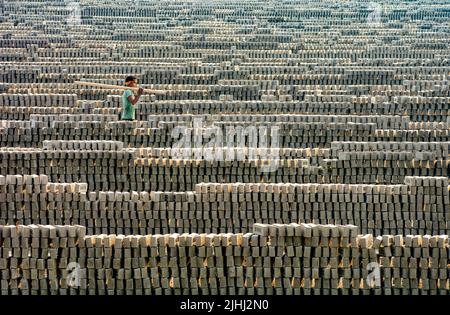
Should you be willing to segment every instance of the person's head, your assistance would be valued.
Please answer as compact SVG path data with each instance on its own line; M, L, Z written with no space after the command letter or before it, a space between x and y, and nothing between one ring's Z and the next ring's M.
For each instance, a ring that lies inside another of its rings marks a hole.
M125 80L125 85L129 87L136 87L137 85L137 79L133 76L128 76Z

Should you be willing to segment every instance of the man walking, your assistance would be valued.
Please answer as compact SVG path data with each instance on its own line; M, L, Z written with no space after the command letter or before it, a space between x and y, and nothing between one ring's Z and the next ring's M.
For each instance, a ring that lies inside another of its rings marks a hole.
M131 89L125 90L122 96L122 105L123 103L121 119L124 120L131 121L135 120L135 107L144 91L141 87L135 96L133 89L137 87L137 79L132 76L128 76L125 80L125 85Z

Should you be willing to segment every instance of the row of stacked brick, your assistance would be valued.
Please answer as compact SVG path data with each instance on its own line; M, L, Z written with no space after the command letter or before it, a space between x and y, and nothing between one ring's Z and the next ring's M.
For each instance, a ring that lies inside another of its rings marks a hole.
M78 107L80 103L78 102L78 98L76 94L31 94L0 94L0 106L2 110L6 109L10 107L18 108L27 107L36 107L41 108L52 107L50 108L59 107Z
M164 149L151 148L133 149L123 148L123 142L105 141L52 141L44 143L44 149L28 148L0 148L0 174L48 175L51 181L56 183L75 182L86 182L90 191L185 191L194 190L196 183L228 183L233 182L256 183L291 183L402 184L407 176L449 176L450 162L447 157L428 147L418 151L411 149L386 151L381 149L355 152L344 149L331 155L329 149L281 149L277 148L265 149L247 149L231 147L220 147L197 149Z
M213 114L195 115L191 114L179 115L174 114L164 115L150 115L146 118L150 121L159 122L190 122L193 127L196 121L203 121L213 123L219 122L226 123L251 123L255 124L260 123L294 123L298 124L305 123L313 123L360 124L372 124L378 129L403 129L408 128L409 118L405 116L385 115L370 115L366 116L360 115L318 115L284 114L224 114Z
M143 84L156 85L200 85L209 86L208 94L220 93L233 95L244 99L253 96L261 96L257 88L262 88L267 91L287 91L290 96L296 96L292 87L300 88L304 86L327 85L341 86L364 85L384 86L384 90L389 93L391 85L397 88L407 88L411 91L410 95L437 96L449 96L442 80L447 78L448 73L437 65L448 66L448 62L438 57L429 55L430 61L428 65L433 71L429 73L413 64L395 65L395 56L385 59L384 67L370 64L370 60L358 51L347 52L347 56L359 59L356 64L349 65L339 61L332 65L325 65L318 63L316 58L339 59L337 55L343 51L329 49L335 56L324 56L323 51L310 47L297 53L292 51L293 46L300 46L295 42L278 50L269 49L262 53L245 51L243 44L235 47L243 51L237 54L232 54L225 60L221 60L221 55L226 48L210 47L208 56L204 56L206 47L198 47L194 59L187 57L192 47L186 47L185 52L174 56L166 56L173 59L173 68L169 68L159 59L152 59L153 65L138 63L134 69L108 62L103 66L102 54L107 53L107 49L82 47L81 49L71 48L55 51L50 48L38 49L38 54L53 54L55 58L62 58L76 50L79 55L77 60L85 60L89 57L96 59L97 63L89 67L68 61L61 72L61 67L55 67L50 58L42 58L45 63L40 65L33 64L33 72L26 71L30 66L24 61L19 68L14 62L5 67L4 80L13 83L38 83L70 82L82 75L89 79L103 80L102 82L116 84L127 71L137 71ZM166 45L159 43L162 50L170 50L174 45L170 40ZM131 59L130 53L121 57L132 61L142 61L145 57ZM421 58L420 53L412 52L410 58ZM276 67L267 61L274 58L278 58ZM299 63L297 58L302 58L311 63ZM250 88L256 94L252 95L242 87ZM86 43L79 39L76 44L82 46ZM210 61L209 56L218 58ZM275 78L279 84L272 83ZM429 52L436 50L430 47ZM110 74L104 74L108 69ZM374 53L375 56L383 53ZM125 39L123 43L130 42ZM184 54L186 59L181 59ZM254 45L253 50L258 48ZM69 69L74 71L69 73Z
M355 99L350 95L344 100L333 99L316 102L309 100L302 102L283 101L274 96L267 95L262 101L233 101L231 95L223 95L219 100L197 101L190 100L174 101L157 101L154 95L143 95L136 117L140 120L145 120L147 115L162 114L228 114L238 113L249 114L284 114L288 113L308 115L320 114L347 115L388 115L397 116L406 114L414 121L446 121L448 116L448 109L446 105L448 98L438 97L423 98L405 97L388 101L377 100L378 97L369 97L366 101ZM108 101L77 101L77 95L67 94L0 94L0 109L3 115L11 115L11 109L16 108L25 114L30 113L40 114L49 111L67 110L75 111L79 110L85 113L108 113L115 114L119 112L121 105L120 96L116 95L108 96Z
M28 120L32 119L31 115L40 115L51 114L55 115L60 114L98 114L97 112L93 112L93 109L100 109L107 103L104 101L94 101L78 100L78 94L40 94L32 93L33 88L29 88L29 91L23 92L27 94L15 94L11 93L5 94L0 94L0 117L3 119L13 119Z
M347 142L332 142L329 159L322 159L320 163L331 182L344 183L399 183L403 182L404 178L411 175L411 170L414 169L415 176L448 176L448 170L449 142L387 142L383 141L375 142Z
M69 95L76 94L78 99L80 100L93 102L105 100L111 94L115 95L119 95L123 93L119 90L93 89L83 89L77 88L74 83L23 83L19 84L9 83L3 86L2 93L13 94L18 94L22 95L29 94L42 94L49 95L58 94Z
M350 225L290 224L256 224L253 233L200 234L106 235L86 235L83 226L37 225L0 226L0 295L178 295L182 294L199 295L371 295L448 295L449 269L448 265L449 253L448 235L433 236L427 235L358 235L358 227Z
M180 143L180 136L190 141L195 135L203 138L201 145L207 145L213 139L215 145L228 146L228 142L239 143L255 133L259 134L256 145L264 141L269 144L274 143L280 147L293 148L329 148L334 141L378 142L376 141L443 142L450 142L450 130L446 124L428 124L408 123L406 129L378 129L375 123L365 122L354 123L350 122L260 122L215 121L208 124L200 118L191 123L198 123L200 128L193 128L188 121L173 122L157 121L153 120L129 122L125 121L118 121L119 116L112 114L107 115L85 114L59 114L39 115L33 114L31 120L2 120L0 127L0 146L21 147L40 147L43 141L50 140L71 140L120 141L131 147L172 147ZM223 135L217 138L217 134Z
M441 89L448 73L438 66L448 66L449 62L440 56L430 56L429 60L420 60L420 51L414 51L409 55L417 60L407 60L400 63L394 55L378 62L364 56L368 51L345 51L347 56L360 57L351 64L341 60L333 61L341 51L331 48L328 55L320 60L314 59L323 56L324 51L318 49L309 43L303 43L303 50L293 51L300 43L291 43L279 49L268 49L264 52L250 51L236 45L233 53L227 48L215 47L206 50L201 46L192 55L192 48L182 48L172 41L158 42L149 47L144 47L138 43L126 40L116 42L130 45L127 54L121 57L131 61L125 65L113 60L102 60L101 54L112 49L123 49L123 45L118 45L114 48L101 45L94 47L90 42L80 38L75 44L81 46L78 50L79 56L68 59L62 64L51 62L56 59L64 60L64 56L72 53L76 48L59 49L57 53L53 47L37 48L37 54L54 54L53 58L44 56L39 64L32 60L20 62L5 62L2 66L5 71L4 78L10 79L13 84L27 83L27 79L39 79L31 82L42 83L54 83L56 79L72 79L81 75L90 80L100 80L105 83L116 83L120 76L131 71L140 74L143 83L158 85L170 84L177 85L206 85L226 87L228 82L232 85L256 85L268 90L287 89L288 85L318 85L343 86L362 85L365 90L370 85L384 88L387 93L393 90L403 90L408 89L417 93L430 91L443 93ZM139 56L132 56L137 47L158 49L166 54L165 58L158 56L151 57ZM34 78L23 77L11 78L14 74L22 74L31 67ZM33 54L31 46L28 51L9 47L9 51L20 51L26 54ZM179 49L183 52L170 56L169 50ZM437 49L430 47L421 51L429 54ZM164 59L174 61L169 65L164 65ZM386 51L373 52L373 56L381 55ZM413 33L407 34L404 29L402 36L406 38ZM226 59L222 59L224 51L229 53ZM342 36L342 38L353 39L355 36ZM392 50L387 44L383 49ZM242 42L249 39L241 36ZM103 42L113 42L110 38ZM275 32L287 32L279 29ZM392 28L391 32L400 32ZM440 41L446 35L441 34ZM310 36L302 34L305 39ZM148 63L141 62L146 58ZM260 31L254 27L254 32ZM182 32L188 29L178 29ZM305 60L298 60L300 56ZM428 65L428 69L421 68Z
M12 63L4 67L9 71L3 76L16 86L27 82L52 83L63 83L72 82L81 76L89 80L110 84L122 83L123 75L132 71L140 75L140 81L145 85L208 86L207 91L221 91L226 94L238 91L236 87L250 86L252 89L257 87L264 91L295 96L294 91L305 86L329 85L338 87L361 85L364 90L373 90L379 92L379 96L389 96L393 90L402 92L408 90L404 95L437 97L448 96L448 86L445 81L448 77L448 72L438 66L448 66L448 61L431 56L430 61L426 63L432 71L428 72L414 64L395 65L395 58L386 58L383 66L374 64L371 60L360 55L360 59L351 65L340 62L330 65L322 64L308 54L312 53L306 49L299 53L289 51L289 47L282 48L286 53L271 49L258 58L254 52L243 52L229 56L228 60L220 60L224 49L212 48L207 52L217 60L208 61L204 51L197 51L197 56L184 59L180 56L189 54L188 49L177 57L168 56L172 62L170 66L163 64L165 60L156 58L146 63L141 62L145 57L133 59L128 55L130 64L126 66L98 58L93 62L87 63L85 59L92 53L105 51L105 48L88 48L81 52L78 60L65 60L64 66L57 66L48 59L39 64L31 62ZM10 78L16 73L23 74L27 68L33 67L33 77ZM159 43L154 46L167 51L174 47L173 43L164 44ZM38 49L43 53L53 54L52 48ZM70 54L73 49L69 48L61 52L57 58L65 54ZM303 63L296 60L301 55L307 63ZM329 56L324 63L339 58ZM349 56L358 56L358 52L349 52ZM89 44L79 40L78 45ZM270 62L277 54L278 60ZM322 53L313 49L313 54ZM131 53L134 46L126 50ZM376 88L369 88L372 84ZM294 43L290 46L299 46ZM130 42L130 46L136 45Z
M354 96L341 97L337 95L331 97L337 99L328 101L317 102L305 101L282 101L278 99L263 101L248 101L230 100L224 95L222 99L216 100L201 101L185 100L176 102L168 100L155 100L151 101L149 96L143 96L137 114L138 120L145 120L148 115L157 114L161 115L172 114L184 114L189 113L198 115L203 114L229 114L233 113L252 114L301 114L305 115L320 114L343 115L408 115L412 121L427 121L446 122L450 112L446 105L450 99L442 97L430 97L419 100L412 97L393 97L393 99L382 102L372 102L371 97L368 102L354 100ZM93 113L112 114L118 113L121 106L121 98L117 95L110 95L106 103L100 108L95 108Z
M166 90L166 93L143 98L144 101L160 101L183 102L187 100L195 100L199 102L206 102L239 100L239 102L273 102L303 104L329 103L329 111L334 112L343 105L352 109L356 115L359 111L375 111L387 115L386 111L399 111L403 113L408 113L411 117L420 121L427 121L431 119L440 121L449 114L445 105L448 100L449 93L448 84L443 89L444 93L437 93L433 91L415 92L408 90L391 91L389 85L385 85L382 90L372 92L368 95L362 90L336 91L325 85L317 86L312 84L308 90L302 85L280 86L279 90L266 90L259 88L259 81L254 79L255 85L251 90L253 94L242 94L248 86L239 86L231 90L215 88L214 90L208 90L208 85L203 85L203 90L199 85L189 84L142 85L150 89ZM77 94L80 100L105 100L111 96L116 96L122 94L120 89L107 90L95 88L83 89L78 88L72 81L85 79L79 76L65 83L9 83L3 86L1 91L10 94L22 94L26 93L41 94ZM122 85L124 73L112 82L107 80L95 80L105 84ZM337 87L348 88L345 84ZM447 81L438 80L436 84ZM382 104L386 109L379 108ZM355 98L354 95L363 95ZM386 97L385 94L393 94ZM115 107L114 104L108 107Z
M414 98L407 98L401 102L397 100L390 102L372 102L368 103L352 100L352 96L348 96L346 100L340 100L316 102L307 101L303 102L290 102L278 100L246 101L238 101L228 100L229 96L225 95L218 100L203 100L198 101L188 100L177 101L157 100L150 101L153 96L144 95L138 106L136 118L141 121L147 119L148 115L187 114L201 115L206 114L287 114L320 115L326 114L337 115L370 115L393 116L408 115L411 121L424 122L447 122L449 111L447 104L449 102L448 98L438 97L425 98L418 105L413 102ZM76 114L119 115L122 106L120 95L108 95L108 101L78 101L76 95L64 94L0 94L0 119L15 119L28 120L32 114Z
M208 183L196 185L195 191L179 192L126 192L110 191L88 192L86 183L50 183L45 175L10 175L0 178L0 224L19 224L84 225L90 234L115 234L188 233L203 232L207 233L248 232L257 223L310 222L324 224L351 224L359 226L362 233L385 234L450 234L450 208L448 179L444 177L406 177L404 185L303 184L216 184Z
M179 101L169 100L163 100L168 96L160 95L146 95L142 97L143 104L142 111L147 114L158 113L168 107L179 107L181 104L190 109L204 111L205 106L215 110L222 109L221 114L225 111L237 111L229 106L232 104L244 111L253 111L257 108L267 111L277 109L281 111L289 110L324 113L328 111L334 115L344 110L343 115L351 110L356 114L363 114L366 110L368 114L406 114L416 117L431 115L440 120L447 116L448 110L445 105L448 101L448 78L443 74L436 82L437 86L433 87L447 92L440 96L436 95L423 95L411 90L415 88L414 84L420 85L421 80L411 80L407 86L388 85L384 86L362 85L353 86L343 85L307 85L302 87L290 84L288 87L278 86L282 79L273 75L259 75L246 82L254 82L260 86L261 90L260 99L248 101L236 99L225 91L220 95L209 100L196 101L197 105L192 104L192 100L187 99ZM0 103L2 107L32 105L39 107L47 106L56 107L55 100L61 105L72 107L78 104L77 100L85 100L87 95L95 96L91 93L99 92L95 89L87 89L76 84L62 83L34 83L24 84L8 83L3 86L9 93L0 95ZM208 94L209 85L187 84L151 84L148 88L175 92L180 91L201 91ZM102 107L117 108L120 104L120 99L118 95L122 91L113 89L107 98L96 98L103 101L108 100ZM113 81L95 79L94 82L118 85L123 84L123 76L130 72L124 72L121 77ZM161 109L150 107L153 102L160 103ZM279 89L271 88L267 91L268 84L277 85ZM292 68L287 67L281 70L288 71ZM249 69L256 67L249 63ZM103 74L95 73L96 78ZM267 104L271 104L272 108L267 108Z
M409 67L406 71L415 71L414 75L397 74L381 82L375 77L363 79L373 70L370 66L362 65L363 72L348 75L318 74L297 74L298 71L310 72L307 68L312 66L305 63L302 67L284 66L275 68L266 59L263 64L256 59L250 59L241 65L231 67L225 63L209 63L198 59L199 64L215 74L197 74L198 69L192 69L179 59L174 58L173 63L187 73L168 80L161 77L171 72L163 62L153 61L153 67L161 69L156 77L148 79L150 70L138 71L140 82L151 88L167 90L167 94L155 96L157 100L182 100L181 96L188 94L195 99L221 100L224 96L247 101L268 100L314 102L345 102L362 105L395 103L406 110L410 107L422 107L433 99L439 109L439 102L445 101L449 94L448 85L448 72L439 67L430 67L435 75L425 75L423 70L418 70L417 66ZM23 70L12 69L4 81L10 82L8 89L11 93L20 93L26 85L38 92L67 92L71 90L70 84L81 78L95 82L118 85L123 83L123 77L127 72L107 75L100 73L63 75L59 72L48 74L42 73L52 67L51 62L35 70L30 80L26 79L18 82L9 76L14 73L27 74L27 64ZM95 96L95 89L87 89L80 95L80 99L101 99ZM295 54L281 59L288 63L296 59ZM140 63L141 67L151 69L152 65ZM444 61L438 60L442 68L447 66ZM64 62L69 68L78 64ZM117 64L112 64L107 66L113 71ZM96 65L90 66L90 71L96 71ZM344 65L339 71L350 71ZM355 91L355 86L361 87L360 91ZM403 72L406 66L399 68ZM312 58L310 63L317 63ZM269 72L261 74L261 70ZM120 93L116 89L113 94ZM219 50L213 52L220 54ZM35 64L30 65L36 69ZM391 69L396 68L390 64ZM332 70L328 68L324 72Z

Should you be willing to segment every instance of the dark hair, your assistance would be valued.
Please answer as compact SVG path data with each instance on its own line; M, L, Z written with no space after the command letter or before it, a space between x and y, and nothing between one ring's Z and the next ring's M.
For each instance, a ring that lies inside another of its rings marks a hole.
M128 76L127 78L126 76L125 83L128 82L132 81L136 81L136 78L133 76Z

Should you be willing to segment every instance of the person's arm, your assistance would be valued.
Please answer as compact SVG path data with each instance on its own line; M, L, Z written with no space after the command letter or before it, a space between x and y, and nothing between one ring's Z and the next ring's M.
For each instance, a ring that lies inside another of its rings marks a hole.
M135 98L133 95L128 96L128 100L133 106L137 104L140 98L143 93L143 89L141 88L140 88Z

